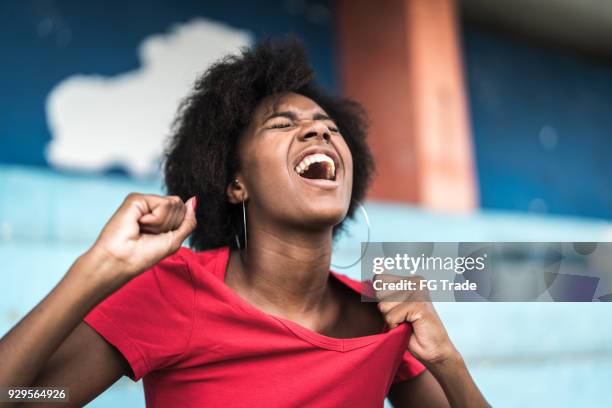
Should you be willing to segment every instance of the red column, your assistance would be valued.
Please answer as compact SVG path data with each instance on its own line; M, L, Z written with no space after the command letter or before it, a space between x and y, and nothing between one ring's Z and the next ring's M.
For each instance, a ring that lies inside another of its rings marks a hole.
M476 207L477 197L471 137L469 128L456 14L453 0L337 0L337 13L342 85L346 94L362 103L368 111L371 121L370 144L376 159L378 174L370 194L371 199L412 203L443 210L468 210Z

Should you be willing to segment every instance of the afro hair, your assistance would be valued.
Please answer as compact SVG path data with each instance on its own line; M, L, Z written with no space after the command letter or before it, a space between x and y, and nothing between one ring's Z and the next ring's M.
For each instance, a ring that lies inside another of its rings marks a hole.
M278 39L267 39L255 47L243 49L239 55L230 55L213 64L195 83L192 93L181 103L166 148L163 163L164 182L167 194L180 196L184 201L195 195L198 201L196 216L198 225L189 238L189 247L198 251L226 246L237 248L235 234L243 241L242 208L227 201L226 190L240 166L238 150L241 135L250 123L253 113L263 99L271 95L292 92L306 96L320 105L335 122L348 145L353 158L358 165L354 166L352 194L347 217L353 217L357 203L363 201L374 171L373 159L366 142L367 122L364 110L358 103L328 93L316 84L314 72L309 64L303 44L294 37L285 37ZM344 221L334 227L334 238L342 229Z

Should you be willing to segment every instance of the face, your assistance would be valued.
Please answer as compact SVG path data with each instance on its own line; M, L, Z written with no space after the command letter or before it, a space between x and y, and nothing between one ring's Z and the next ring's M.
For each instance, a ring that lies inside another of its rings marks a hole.
M256 109L250 125L240 143L239 152L241 159L241 167L237 176L241 187L228 187L228 194L231 202L240 203L245 196L251 220L270 222L276 225L290 225L302 228L330 228L342 221L347 213L351 198L353 166L350 150L335 123L319 105L307 97L293 93L287 93L265 99Z

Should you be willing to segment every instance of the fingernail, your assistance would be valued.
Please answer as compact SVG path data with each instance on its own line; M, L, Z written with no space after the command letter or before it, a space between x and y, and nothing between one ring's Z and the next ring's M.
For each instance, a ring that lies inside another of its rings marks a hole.
M195 196L193 196L192 205L193 210L195 211L197 207L197 197Z

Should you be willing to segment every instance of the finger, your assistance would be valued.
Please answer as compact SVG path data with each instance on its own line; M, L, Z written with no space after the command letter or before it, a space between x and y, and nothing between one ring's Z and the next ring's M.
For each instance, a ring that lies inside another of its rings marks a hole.
M166 200L165 197L154 195L142 195L140 200L143 200L144 206L144 211L138 219L138 223L145 223L153 225L159 225L161 222L163 214L162 207L163 209L163 204Z
M159 203L158 207L154 209L153 213L158 216L158 222L154 224L159 228L160 232L165 232L171 230L168 226L172 215L174 203L169 197L164 197L163 202Z
M392 310L391 312L403 314L403 320L413 324L419 320L424 316L430 316L430 311L429 309L430 303L424 302L417 302L413 303L412 302L408 303L403 303L399 306L397 311Z
M154 197L148 205L152 208L152 212L141 217L138 221L142 224L141 229L147 232L154 233L162 233L176 228L179 224L176 220L178 219L177 212L184 205L178 196L171 196L169 197Z
M185 208L185 212L184 217L181 223L176 230L171 231L173 234L172 238L174 242L172 243L176 246L179 247L188 236L195 228L197 224L196 220L195 211L193 204L196 197L192 197L184 204Z
M144 215L149 213L151 209L147 200L144 195L137 193L131 192L133 193L128 194L121 205L113 216L113 218L136 220L140 219Z
M385 314L389 312L389 311L402 303L403 302L387 301L380 301L377 306L381 313Z
M154 214L150 213L144 215L137 221L142 224L147 224L152 223L150 224L157 222L157 218Z
M423 311L422 304L418 303L401 303L387 311L384 315L385 320L390 327L393 328L400 324L404 322L408 322L412 323L419 319L423 315Z
M177 229L181 224L185 216L187 208L185 204L180 199L179 202L174 206L171 217L169 222L168 227L171 230Z
M157 234L165 232L163 225L164 221L167 217L163 214L163 209L159 208L153 211L156 211L153 213L146 214L142 217L139 220L140 231L143 233Z
M406 313L405 308L399 306L391 309L384 314L384 319L391 330L396 327L400 324L406 321Z
M162 225L163 231L161 232L171 231L177 229L180 225L184 217L185 205L181 199L177 196L168 196L167 199L167 213L164 221Z

